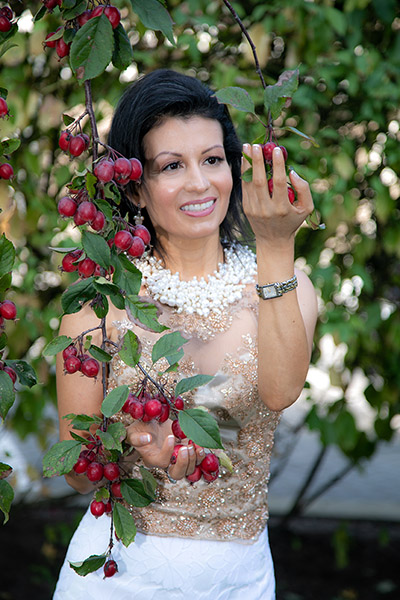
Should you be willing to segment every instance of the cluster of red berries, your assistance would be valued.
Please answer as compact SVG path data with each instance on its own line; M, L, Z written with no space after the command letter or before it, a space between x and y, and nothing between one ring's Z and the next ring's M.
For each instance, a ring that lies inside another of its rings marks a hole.
M62 354L64 362L64 369L65 373L72 374L78 372L80 372L87 377L94 378L98 375L100 368L99 362L95 359L86 354L79 353L75 345L72 344L64 350Z
M0 179L4 179L8 180L12 178L14 175L13 167L8 163L4 163L0 165ZM8 106L6 100L0 96L0 118L4 118L8 116L9 112ZM0 31L2 31L1 26L2 19L7 17L3 17L1 11L8 11L13 12L7 7L4 8L0 9Z
M76 21L80 27L93 18L101 16L103 13L108 19L113 29L115 29L119 24L121 20L121 15L119 10L114 6L109 4L105 5L99 5L95 8L91 10L90 9L86 10L77 17Z
M140 390L142 391L138 394L129 393L128 397L122 408L123 412L130 414L133 419L147 422L155 420L161 423L165 422L170 416L170 406L166 398L161 394L151 395L147 390ZM184 403L180 395L170 401L173 408L178 411L184 409Z
M61 133L59 140L59 147L64 151L68 151L73 157L77 157L81 155L84 151L88 149L90 144L90 139L88 135L84 133L80 133L74 136L69 130L66 130Z
M5 33L9 31L11 29L12 25L12 20L14 16L12 9L7 6L0 9L0 32L4 32Z
M101 158L94 168L94 174L101 183L107 183L113 180L120 185L125 185L132 181L138 181L142 174L142 166L140 161L136 158L128 158L120 157L115 160L108 158Z
M203 477L204 481L211 482L217 479L219 474L219 461L216 455L211 452L209 452L198 466L197 465L194 471L191 475L186 476L186 478L190 483L194 483L198 481ZM178 419L173 421L171 426L172 432L176 438L180 441L187 438L186 434L183 431L180 426ZM171 464L175 464L179 450L184 446L180 443L175 445L171 458Z
M92 10L90 9L86 10L77 17L74 21L75 26L81 27L91 19L100 16L104 13L108 19L113 29L114 29L119 25L121 18L120 12L116 7L109 5L100 5ZM51 48L55 48L57 55L61 59L69 55L70 52L71 42L67 43L62 36L57 39L50 39L62 28L58 28L56 32L52 32L47 35L44 41L44 46ZM44 0L43 3L48 10L54 9L57 5L61 7L62 0Z
M129 226L129 230L125 229L118 231L112 239L108 240L110 247L115 246L118 251L126 251L131 257L141 257L145 250L146 245L149 245L151 237L147 228L140 224Z
M82 258L83 250L77 249L66 254L62 260L61 270L69 273L77 271L81 278L87 278L93 276L101 276L101 266L88 257ZM113 267L111 267L111 271L113 271ZM104 274L107 275L108 271Z
M277 144L271 141L270 141L262 145L262 149L265 162L269 165L273 164L272 163L273 150L277 147L280 148L284 158L285 163L288 157L288 153L285 147ZM288 197L291 204L292 204L296 201L295 193L292 187L288 184ZM272 177L268 179L268 188L271 196L273 192L273 179Z
M64 217L73 217L75 225L79 226L88 224L96 231L102 231L105 225L106 220L103 212L97 209L96 205L91 201L87 199L88 197L86 191L78 191L74 196L64 196L59 200L57 208L60 215Z

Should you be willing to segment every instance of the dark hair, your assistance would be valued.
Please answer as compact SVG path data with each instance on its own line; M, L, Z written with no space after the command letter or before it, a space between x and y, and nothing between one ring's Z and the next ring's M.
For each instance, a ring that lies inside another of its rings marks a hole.
M220 237L225 241L230 242L248 235L248 226L242 207L241 178L241 146L226 106L218 102L211 89L196 79L169 69L159 69L140 78L125 91L118 104L112 122L107 144L127 158L136 157L141 161L143 166L146 162L143 145L143 137L166 117L175 117L188 118L194 116L199 116L216 120L220 123L223 131L223 140L226 157L232 172L233 185L227 214L220 227ZM121 205L121 211L128 212L130 219L135 215L135 206L126 197ZM146 211L144 211L144 223L152 235L152 239L156 242L155 232ZM133 183L128 189L133 197L136 191Z

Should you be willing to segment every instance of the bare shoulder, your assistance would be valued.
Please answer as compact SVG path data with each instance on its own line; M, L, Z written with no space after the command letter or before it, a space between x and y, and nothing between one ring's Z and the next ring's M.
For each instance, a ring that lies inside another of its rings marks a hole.
M90 333L94 339L101 336L101 332L100 328L101 320L96 315L89 303L87 303L76 313L63 315L60 328L59 335L67 335L74 338L89 330L93 330ZM125 311L118 310L110 302L109 312L106 319L107 336L111 339L114 339L114 321L123 319L126 315Z

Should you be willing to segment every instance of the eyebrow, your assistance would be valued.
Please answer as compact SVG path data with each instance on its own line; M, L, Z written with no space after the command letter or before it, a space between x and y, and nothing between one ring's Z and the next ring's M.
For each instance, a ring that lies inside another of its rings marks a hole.
M164 155L171 155L176 157L180 157L183 156L179 153L178 153L171 151L162 151L156 155L153 160L156 160L159 156ZM215 148L220 148L224 150L224 146L219 144L216 144L204 150L201 154L205 154Z

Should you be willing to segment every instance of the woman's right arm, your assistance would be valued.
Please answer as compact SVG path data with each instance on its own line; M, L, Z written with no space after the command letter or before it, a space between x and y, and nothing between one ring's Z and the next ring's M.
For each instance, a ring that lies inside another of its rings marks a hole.
M103 398L103 392L100 372L96 379L86 377L79 372L72 374L64 374L62 353L58 353L56 367L57 389L57 399L59 418L60 441L72 439L70 421L64 418L67 414L101 415L101 405ZM83 332L99 325L100 321L91 308L87 305L77 313L70 315L65 315L62 320L59 335L65 335L75 338ZM72 471L65 476L67 483L77 491L84 494L94 490L95 486L84 476ZM97 330L90 333L94 344L101 345L101 331ZM76 431L79 435L83 433Z

